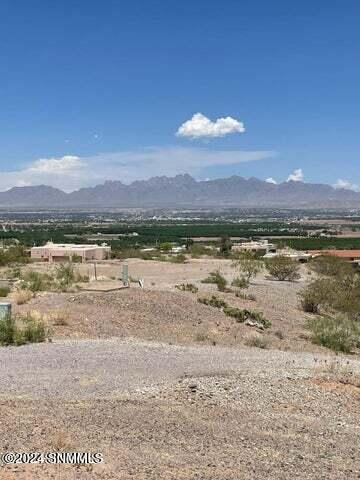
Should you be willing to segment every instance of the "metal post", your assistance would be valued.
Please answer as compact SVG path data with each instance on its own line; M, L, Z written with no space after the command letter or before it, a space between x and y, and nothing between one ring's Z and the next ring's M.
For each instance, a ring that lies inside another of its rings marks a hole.
M128 264L124 263L122 267L122 281L124 286L128 286L129 282L128 275Z

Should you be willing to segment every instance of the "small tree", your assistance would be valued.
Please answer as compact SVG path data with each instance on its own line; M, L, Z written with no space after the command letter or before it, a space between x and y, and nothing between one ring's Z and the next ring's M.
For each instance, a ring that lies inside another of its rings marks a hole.
M170 242L164 242L159 245L160 250L164 252L165 253L169 253L171 251L172 247L172 243Z
M284 280L293 281L299 279L300 277L299 271L300 267L299 263L286 256L277 256L270 259L266 261L266 268L272 277L280 281L286 281Z
M321 275L336 277L342 275L352 275L354 272L354 270L350 264L342 259L331 255L320 255L309 262L309 268L315 272Z
M243 258L239 258L239 259L234 261L233 266L238 269L241 273L247 280L249 283L251 279L251 278L255 277L262 269L263 265L261 261L255 259L245 258L247 257Z
M229 236L225 235L221 236L219 244L219 251L221 255L226 257L227 256L230 254L232 246L232 243Z
M67 264L61 264L56 267L56 278L58 282L59 286L61 290L65 290L70 287L74 283L75 279L75 276L74 269L71 263Z

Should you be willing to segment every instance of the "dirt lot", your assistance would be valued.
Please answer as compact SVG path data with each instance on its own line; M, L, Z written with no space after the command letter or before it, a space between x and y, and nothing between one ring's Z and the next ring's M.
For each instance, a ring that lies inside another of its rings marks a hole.
M57 465L10 465L0 469L0 479L58 479L215 480L360 479L358 446L360 440L360 363L357 357L336 356L313 345L307 337L306 316L298 307L298 293L309 277L303 267L301 281L294 283L272 281L259 274L246 293L256 296L256 301L243 300L230 293L216 292L216 286L200 283L211 271L219 269L230 282L236 274L229 261L212 259L192 260L184 265L133 259L128 262L131 277L145 279L145 290L133 283L130 289L111 292L40 293L26 305L14 306L15 311L35 311L45 316L52 331L53 342L0 349L0 361L3 371L0 381L0 451L78 451L103 452L105 462L100 465L73 466ZM265 331L238 323L218 309L200 304L196 297L213 294L226 300L230 305L262 311L273 325ZM98 266L99 281L119 277L121 263L111 261ZM268 349L246 348L247 339L257 335L266 340ZM175 284L194 283L200 289L197 294L177 291ZM82 273L91 273L89 265L81 265ZM46 270L50 266L36 265L37 269Z
M262 273L255 279L245 293L255 295L255 301L237 298L234 293L222 293L217 291L216 286L200 283L211 271L218 270L230 281L237 275L229 260L193 259L185 264L178 264L132 259L128 262L130 277L144 279L145 288L141 290L138 284L132 283L130 289L106 293L88 292L57 294L39 294L26 305L14 308L22 312L33 311L63 317L63 322L48 320L54 338L134 337L142 339L184 344L198 343L228 345L236 346L248 341L249 336L260 335L265 338L269 348L303 351L305 350L316 351L320 349L309 342L305 326L308 316L299 309L298 291L303 287L308 276L304 267L301 280L297 282L280 282L267 279ZM232 306L259 311L273 324L270 329L263 331L238 323L232 318L228 317L219 309L199 304L197 298L215 294ZM119 275L122 265L118 262L109 262L97 266L99 278L108 279ZM196 294L178 291L174 286L180 283L192 283L200 289ZM80 266L82 274L93 267L84 265ZM42 265L42 269L50 267Z

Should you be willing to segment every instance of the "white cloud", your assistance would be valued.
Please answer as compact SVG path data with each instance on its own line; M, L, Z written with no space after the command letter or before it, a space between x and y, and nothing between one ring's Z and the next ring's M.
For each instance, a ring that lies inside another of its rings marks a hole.
M46 184L69 191L86 186L93 185L109 180L117 180L127 183L160 175L172 176L178 174L187 173L199 177L205 168L213 166L232 165L274 157L277 153L270 151L215 150L204 148L170 146L168 147L152 147L129 151L99 154L87 157L80 157L69 155L62 157L37 160L20 170L0 172L0 191L8 189L25 181L27 185Z
M179 128L176 134L177 136L194 138L209 137L223 137L232 133L242 133L246 131L243 123L229 116L224 118L219 118L214 122L212 121L201 113L195 113L191 119L183 123Z
M264 181L271 184L277 184L277 181L271 177L269 177Z
M360 191L360 186L353 184L348 180L340 179L339 178L334 186L334 188L339 189L345 189L349 190Z
M288 177L287 181L294 181L296 182L303 181L304 177L304 176L303 172L301 168L297 169L295 169Z
M83 161L77 156L67 155L60 158L40 159L36 161L29 167L29 171L41 173L62 174L70 174L74 171L78 170L84 166Z

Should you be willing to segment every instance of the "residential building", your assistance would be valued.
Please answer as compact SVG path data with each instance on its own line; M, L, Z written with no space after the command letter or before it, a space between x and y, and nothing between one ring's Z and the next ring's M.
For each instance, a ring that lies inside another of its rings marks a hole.
M49 241L46 245L39 247L31 247L31 257L33 260L44 261L48 261L49 263L71 261L79 261L83 262L90 261L103 260L110 257L111 247L104 244L100 246L95 244L85 244L81 245L75 244L56 244Z

